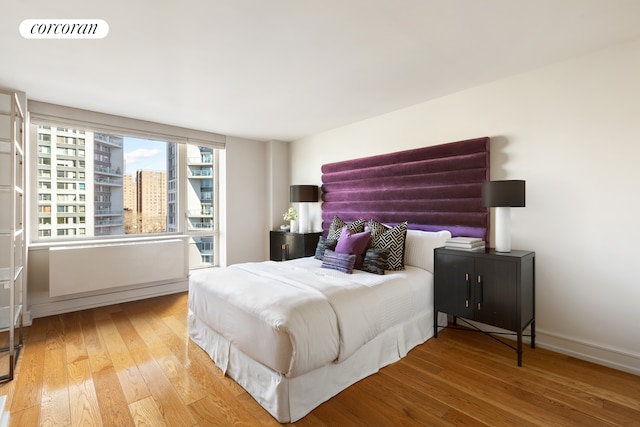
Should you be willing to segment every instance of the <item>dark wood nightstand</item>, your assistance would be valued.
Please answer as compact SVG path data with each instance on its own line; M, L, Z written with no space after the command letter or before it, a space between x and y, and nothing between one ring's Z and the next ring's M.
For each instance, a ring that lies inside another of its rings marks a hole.
M454 325L458 317L512 331L517 335L517 347L512 347L518 352L518 366L522 366L522 340L523 332L529 325L531 329L531 347L535 349L535 253L530 251L516 250L506 253L497 252L491 248L483 252L474 252L443 248L437 248L434 252L434 302L435 306L434 327L434 335L437 339L438 327L437 322L438 312L444 312L454 317Z
M270 231L270 259L274 261L282 261L304 257L314 256L321 232L301 233L295 233L275 230L277 231Z

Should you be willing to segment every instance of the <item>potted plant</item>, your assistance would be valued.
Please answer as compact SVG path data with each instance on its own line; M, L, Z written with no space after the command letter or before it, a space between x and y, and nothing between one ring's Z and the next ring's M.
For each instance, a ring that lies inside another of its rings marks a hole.
M290 231L292 232L296 232L297 230L297 224L298 214L296 210L292 207L290 207L283 215L283 219L290 222Z

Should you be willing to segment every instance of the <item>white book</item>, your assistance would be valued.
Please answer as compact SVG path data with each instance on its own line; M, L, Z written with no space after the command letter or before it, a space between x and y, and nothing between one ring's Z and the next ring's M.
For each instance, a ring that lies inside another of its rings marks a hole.
M445 242L446 247L447 246L464 247L469 247L484 246L486 242L482 241L478 241L480 242L467 243L461 242Z
M447 242L445 243L445 247L454 248L466 248L468 249L481 247L485 247L486 245L484 241L480 241L478 242L469 243L459 242Z
M468 244L480 242L484 242L485 241L481 238L458 236L459 237L454 237L446 240L446 243L466 243Z
M483 252L487 249L486 248L483 244L482 246L479 246L471 248L457 247L445 246L445 248L450 249L464 251L479 252Z

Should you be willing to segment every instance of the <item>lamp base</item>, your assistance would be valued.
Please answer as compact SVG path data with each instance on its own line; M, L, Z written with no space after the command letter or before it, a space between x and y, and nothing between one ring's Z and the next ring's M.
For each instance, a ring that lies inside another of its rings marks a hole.
M309 222L308 203L300 202L299 205L299 226L298 233L305 233L309 232Z
M495 250L498 252L511 252L511 234L510 236L511 220L510 207L496 207L495 210Z

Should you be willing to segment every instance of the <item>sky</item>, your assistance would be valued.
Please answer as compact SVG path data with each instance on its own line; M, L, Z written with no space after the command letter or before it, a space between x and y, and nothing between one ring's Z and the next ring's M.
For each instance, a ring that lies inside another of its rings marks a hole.
M130 137L124 137L124 156L126 164L125 167L125 174L134 174L138 170L166 171L166 142L149 140Z

